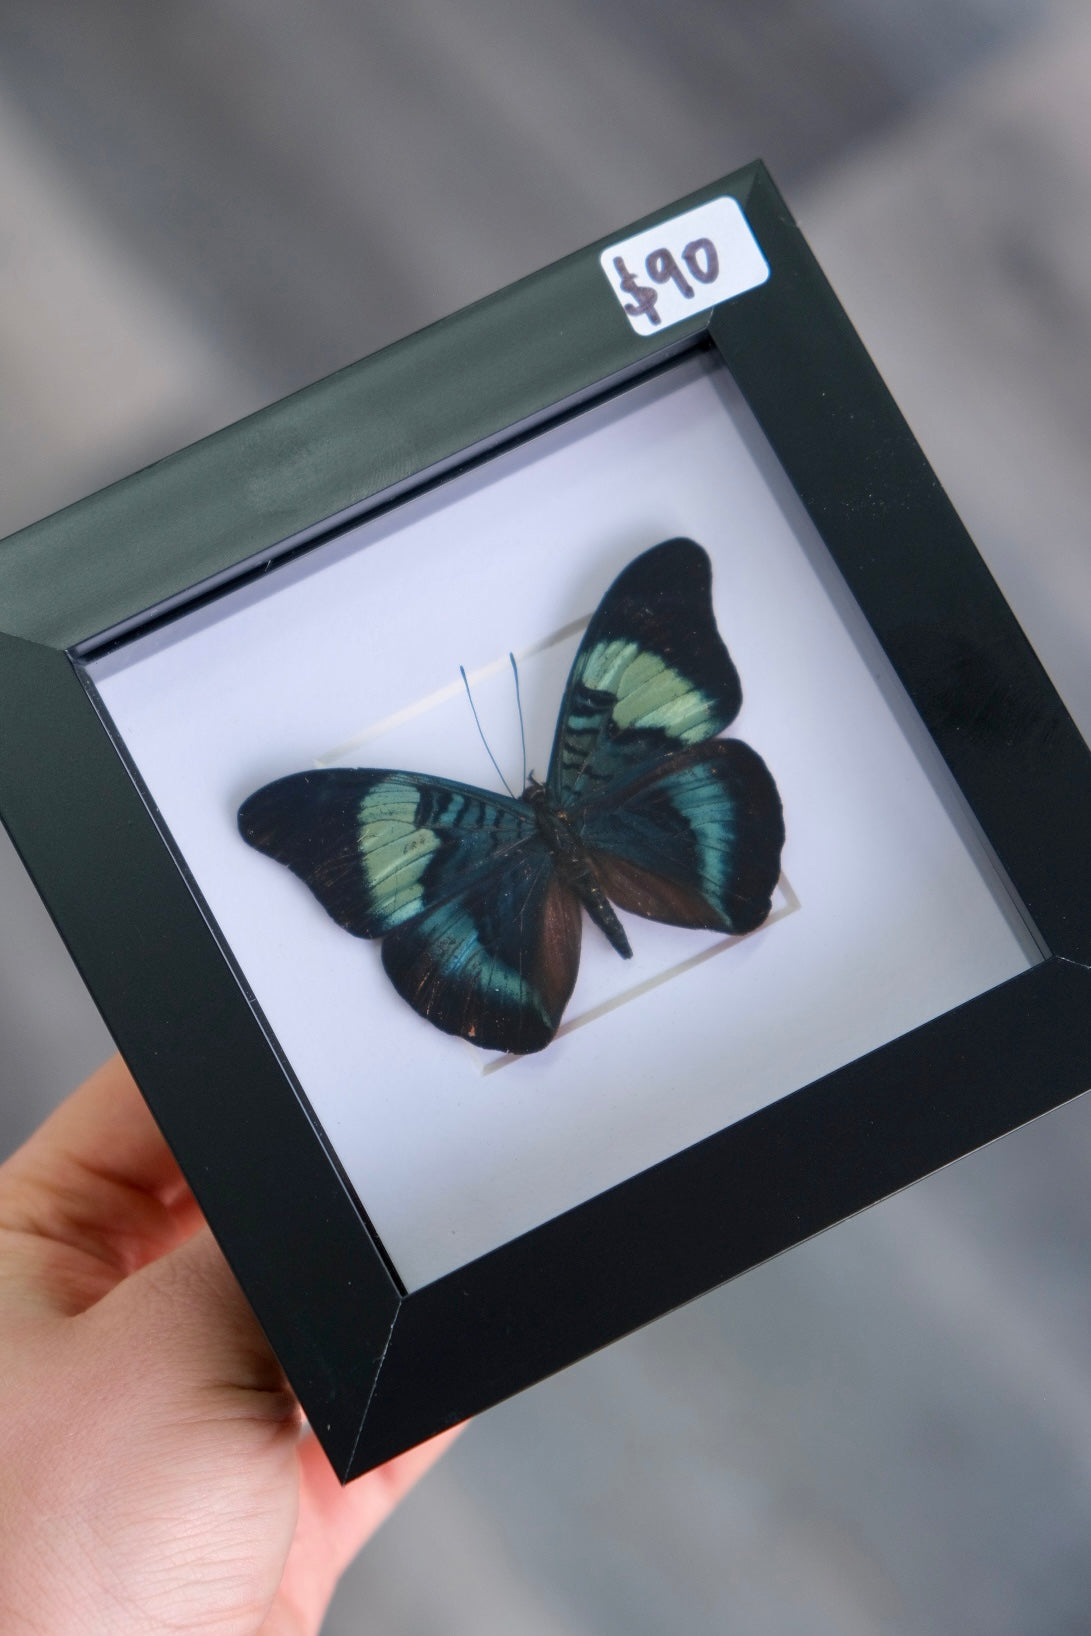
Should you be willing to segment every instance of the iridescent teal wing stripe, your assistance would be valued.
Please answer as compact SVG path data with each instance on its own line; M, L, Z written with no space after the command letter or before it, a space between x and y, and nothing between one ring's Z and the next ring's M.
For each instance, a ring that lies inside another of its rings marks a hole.
M693 541L679 538L660 543L633 561L608 588L583 637L567 683L549 767L548 784L552 805L565 810L599 795L670 753L716 736L732 721L741 705L738 676L716 626L711 602L711 566L706 552Z
M428 1021L483 1048L523 1054L542 1050L554 1037L577 976L582 931L580 901L556 874L552 858L544 845L522 847L508 855L486 878L394 931L382 941L382 962L396 990Z
M760 756L740 740L727 739L699 745L670 757L608 798L579 809L577 828L608 896L620 907L653 919L741 934L759 926L769 913L772 893L779 876L785 825L776 784Z

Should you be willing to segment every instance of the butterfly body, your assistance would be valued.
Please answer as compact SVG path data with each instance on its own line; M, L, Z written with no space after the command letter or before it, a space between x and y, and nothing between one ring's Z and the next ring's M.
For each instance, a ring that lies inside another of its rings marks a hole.
M534 810L540 833L554 860L558 876L578 897L591 918L601 929L617 952L624 958L632 958L632 948L599 880L590 853L582 844L569 816L564 810L553 810L550 804L548 787L531 778L521 798Z
M784 834L779 795L763 760L740 740L718 738L742 703L737 675L714 622L708 554L688 539L659 544L630 563L603 596L577 651L565 690L546 780L530 780L521 799L426 775L383 769L338 769L292 774L253 793L239 810L243 838L301 876L336 922L356 936L382 939L382 964L398 993L435 1026L486 1048L522 1054L539 1050L553 1040L579 967L583 907L623 958L633 951L615 909L683 926L742 934L768 915Z

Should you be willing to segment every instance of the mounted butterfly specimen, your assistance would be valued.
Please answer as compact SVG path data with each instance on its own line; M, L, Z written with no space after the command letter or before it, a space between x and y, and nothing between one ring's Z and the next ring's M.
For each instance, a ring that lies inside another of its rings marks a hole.
M553 1039L574 986L579 964L583 908L624 959L633 951L614 907L653 920L738 934L757 928L769 913L785 830L776 784L761 758L740 740L718 738L741 707L740 681L713 619L710 558L690 539L672 539L647 550L624 569L605 593L582 639L565 688L545 782L530 779L521 799L418 773L369 769L330 769L291 774L256 791L240 807L238 825L245 840L300 876L340 927L362 938L382 938L382 964L399 994L428 1022L486 1049L522 1054L541 1050Z

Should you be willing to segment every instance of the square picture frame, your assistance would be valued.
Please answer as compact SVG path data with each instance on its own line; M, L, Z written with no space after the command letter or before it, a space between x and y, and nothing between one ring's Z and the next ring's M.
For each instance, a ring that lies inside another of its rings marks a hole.
M755 164L13 537L0 546L0 813L342 1480L463 1419L1086 1089L1091 1077L1091 873L1086 868L1091 756L931 471L763 167ZM493 1059L419 1021L384 981L375 951L344 936L291 876L242 846L236 806L264 781L311 766L422 766L432 775L493 784L456 672L464 662L497 760L517 769L518 719L503 684L509 647L519 659L531 767L543 768L566 670L588 617L614 575L643 550L679 533L695 536L711 556L716 618L743 680L737 732L765 756L782 792L788 835L779 892L766 924L741 940L635 922L631 972L584 926L584 966L558 1039L535 1058Z

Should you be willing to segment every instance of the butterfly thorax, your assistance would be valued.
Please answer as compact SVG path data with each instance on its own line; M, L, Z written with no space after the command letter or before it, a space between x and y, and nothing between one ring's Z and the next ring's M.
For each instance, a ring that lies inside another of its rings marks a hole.
M522 798L534 811L540 832L554 859L558 876L580 899L591 918L601 929L617 952L624 958L631 958L632 952L627 936L598 879L591 856L577 834L567 813L550 805L547 787L531 775Z

